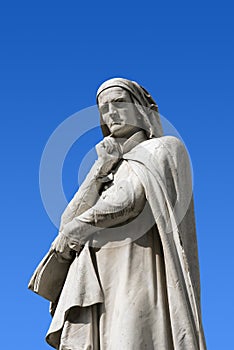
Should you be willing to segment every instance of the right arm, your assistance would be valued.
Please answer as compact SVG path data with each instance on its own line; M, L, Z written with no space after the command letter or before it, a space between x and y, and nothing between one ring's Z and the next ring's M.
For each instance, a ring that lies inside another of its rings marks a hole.
M118 144L113 137L106 137L96 146L96 150L98 155L98 159L93 166L80 187L78 191L68 205L63 214L61 218L60 231L62 231L65 225L69 222L76 216L81 214L93 207L93 205L98 201L99 195L107 176L110 172L113 167L118 163L121 157L121 152Z

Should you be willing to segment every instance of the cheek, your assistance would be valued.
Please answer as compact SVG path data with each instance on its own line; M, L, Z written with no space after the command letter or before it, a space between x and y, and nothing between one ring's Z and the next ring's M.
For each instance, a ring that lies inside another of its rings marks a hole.
M102 114L102 118L105 125L106 123L108 126L108 118L106 114Z
M131 107L127 107L129 108L124 108L119 111L119 114L121 118L125 123L130 125L137 126L137 118L136 111Z

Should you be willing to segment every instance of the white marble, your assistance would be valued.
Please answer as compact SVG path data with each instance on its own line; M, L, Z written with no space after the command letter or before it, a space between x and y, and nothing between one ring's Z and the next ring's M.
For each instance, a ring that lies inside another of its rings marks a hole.
M104 138L96 147L98 158L84 182L64 212L58 236L52 244L48 254L35 272L30 282L30 288L51 301L53 318L46 339L50 345L61 350L93 349L98 350L206 350L201 319L199 269L189 160L184 146L176 137L163 136L157 105L147 91L136 83L120 78L115 78L103 83L99 89L97 95Z

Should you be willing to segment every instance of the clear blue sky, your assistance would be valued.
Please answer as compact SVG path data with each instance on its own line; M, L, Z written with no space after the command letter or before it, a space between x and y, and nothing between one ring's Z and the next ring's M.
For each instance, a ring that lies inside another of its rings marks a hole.
M233 349L234 304L233 299L233 261L234 231L232 221L233 215L233 126L233 89L234 73L233 10L231 1L179 1L119 2L37 1L21 1L1 2L0 15L0 66L1 164L1 246L1 349L45 350L50 348L43 340L50 321L47 302L27 290L28 279L57 232L43 207L40 196L38 174L41 155L48 138L57 126L65 119L76 112L95 103L95 93L99 84L106 79L115 76L123 76L137 81L147 88L155 98L163 115L177 128L186 144L193 162L195 202L201 272L203 320L208 350ZM99 129L72 149L65 163L64 176L64 186L67 197L71 198L76 186L76 179L80 158L80 147L85 154L86 148L100 139L101 135Z

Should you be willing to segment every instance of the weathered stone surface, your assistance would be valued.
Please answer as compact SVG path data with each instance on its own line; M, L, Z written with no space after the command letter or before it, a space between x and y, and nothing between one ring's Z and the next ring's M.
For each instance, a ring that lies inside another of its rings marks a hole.
M84 182L66 209L62 217L59 235L52 244L48 255L36 271L30 283L30 288L53 302L53 319L47 335L47 342L57 349L134 350L150 349L165 350L206 350L201 321L200 304L199 272L190 168L189 160L184 145L177 138L163 135L157 105L147 91L136 83L117 77L102 84L98 91L97 96L104 138L97 146L98 161L94 165ZM54 283L50 272L52 260L58 277L61 265L61 283ZM51 282L58 291L51 296ZM59 295L58 301L54 296Z

